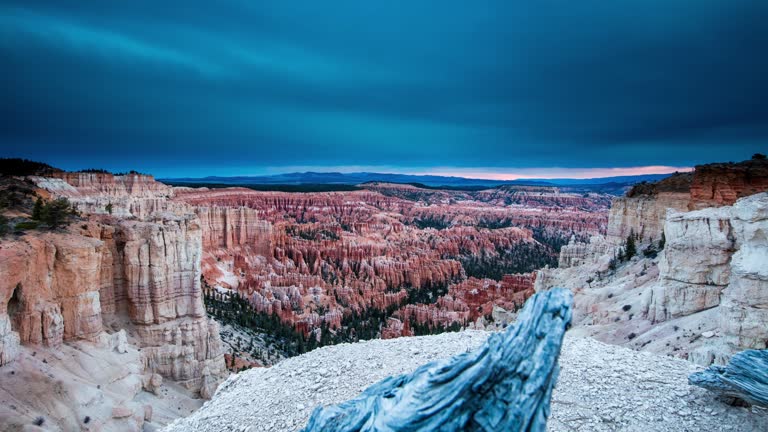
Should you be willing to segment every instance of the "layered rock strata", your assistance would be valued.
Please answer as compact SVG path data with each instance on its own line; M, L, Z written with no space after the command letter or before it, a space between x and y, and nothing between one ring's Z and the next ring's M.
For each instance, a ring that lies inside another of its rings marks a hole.
M30 177L39 187L59 197L67 198L77 210L84 214L109 215L122 218L131 218L146 219L155 214L169 211L179 213L187 213L192 210L171 200L174 195L173 188L156 181L152 176L139 174L129 174L116 176L104 173L57 173L47 177Z
M691 210L728 205L732 205L740 198L768 190L768 160L759 158L753 159L735 164L731 163L719 163L697 166L690 190L691 202L689 207Z
M140 348L145 372L150 375L158 374L181 383L186 387L205 396L212 394L217 384L226 375L217 324L207 318L203 305L201 285L203 240L201 222L186 204L171 201L173 190L147 176L135 174L120 176L97 173L58 173L48 177L32 177L33 181L54 197L67 197L87 220L72 225L64 232L29 234L1 245L0 279L0 362L9 363L15 356L17 345L41 344L56 348L65 342L82 341L99 342L105 333L124 329L128 330L130 342Z
M202 303L200 281L201 230L195 219L180 217L174 220L166 219L161 223L121 221L113 225L88 222L72 228L70 233L54 233L25 236L16 241L4 243L0 249L0 319L8 323L22 345L42 344L49 347L60 347L63 342L83 340L98 342L105 330L127 328L142 352L147 372L159 374L182 383L190 389L212 394L214 382L223 377L224 368L217 326L206 317ZM15 338L5 333L3 348L4 362L11 362Z
M765 294L768 290L768 279L765 269L768 262L768 193L761 193L737 200L735 205L687 212L670 211L665 219L664 230L666 240L663 250L656 256L657 242L638 242L638 255L627 263L616 263L611 253L575 267L540 271L536 283L537 290L564 284L576 292L574 322L583 326L578 330L610 342L681 356L702 364L723 363L734 353L746 349L764 349L768 340L768 302ZM571 253L574 248L564 249L563 253Z

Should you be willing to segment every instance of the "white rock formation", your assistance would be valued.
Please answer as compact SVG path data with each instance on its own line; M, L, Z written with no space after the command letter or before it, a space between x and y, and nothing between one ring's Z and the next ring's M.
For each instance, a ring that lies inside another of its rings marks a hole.
M724 363L734 353L744 349L764 349L768 339L768 192L739 199L733 206L685 212L670 211L664 223L666 245L658 258L644 257L642 252L650 243L639 243L639 256L613 270L609 266L612 252L592 260L586 259L580 266L540 270L536 280L536 290L559 286L569 287L575 292L574 320L575 332L592 336L606 342L682 357L701 364ZM565 249L566 260L573 260L574 250L594 250L600 247L593 246ZM613 215L608 224L619 224ZM622 199L625 209L628 205L629 199ZM616 229L626 233L632 229Z
M652 320L662 321L687 315L716 306L720 303L720 293L729 281L731 256L736 246L731 227L732 208L722 207L684 213L670 212L667 217L665 225L666 243L659 266L660 270L660 283L654 293Z

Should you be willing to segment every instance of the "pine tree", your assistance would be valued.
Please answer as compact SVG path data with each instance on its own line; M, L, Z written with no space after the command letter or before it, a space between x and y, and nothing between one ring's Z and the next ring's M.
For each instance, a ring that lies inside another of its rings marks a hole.
M32 219L35 220L39 221L43 219L43 215L44 205L42 198L38 197L34 205L34 207L32 213Z
M625 250L624 252L625 258L628 262L633 256L635 256L637 252L635 241L635 237L634 232L630 232L630 234L627 238Z

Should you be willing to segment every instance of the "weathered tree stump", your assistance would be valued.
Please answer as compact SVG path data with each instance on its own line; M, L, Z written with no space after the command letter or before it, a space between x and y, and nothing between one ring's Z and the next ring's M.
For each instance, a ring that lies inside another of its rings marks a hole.
M409 374L388 378L370 387L355 399L333 406L316 408L304 432L331 431L336 432L375 431L544 431L550 410L550 398L559 372L558 359L564 334L571 322L572 293L564 289L554 289L536 294L527 302L516 323L505 332L491 335L483 346L474 351L424 365Z
M699 386L716 393L726 400L734 399L751 404L768 407L768 350L747 350L734 355L726 366L712 365L705 371L693 373L689 377L689 384Z

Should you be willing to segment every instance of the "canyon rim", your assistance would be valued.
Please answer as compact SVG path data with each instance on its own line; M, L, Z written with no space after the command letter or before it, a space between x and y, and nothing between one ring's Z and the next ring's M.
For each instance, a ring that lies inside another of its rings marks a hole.
M763 53L768 35L768 3L759 0L595 1L386 2L152 2L147 0L58 3L8 0L0 4L0 250L0 431L244 431L389 430L688 431L767 430L768 282L768 64Z

